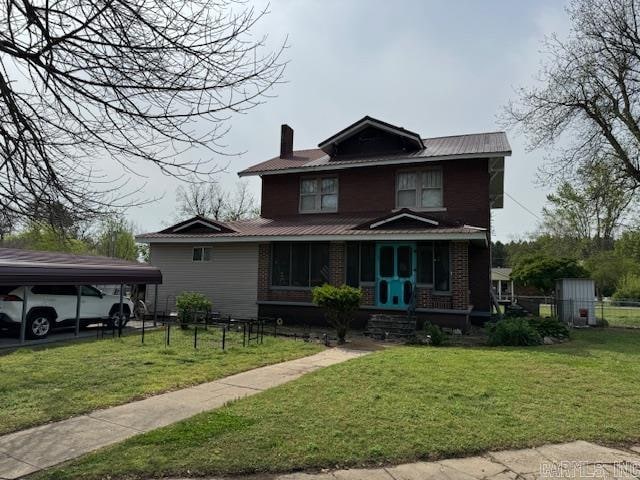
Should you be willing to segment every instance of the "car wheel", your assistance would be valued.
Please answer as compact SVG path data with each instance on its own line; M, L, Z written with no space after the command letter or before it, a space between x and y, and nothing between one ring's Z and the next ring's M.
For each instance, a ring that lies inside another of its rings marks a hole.
M108 325L111 327L120 328L120 316L118 310L112 312L108 321ZM122 327L124 328L128 323L130 318L130 314L124 310L122 320Z
M27 327L27 336L32 339L41 339L46 337L52 328L52 319L51 315L45 312L35 312L29 316Z

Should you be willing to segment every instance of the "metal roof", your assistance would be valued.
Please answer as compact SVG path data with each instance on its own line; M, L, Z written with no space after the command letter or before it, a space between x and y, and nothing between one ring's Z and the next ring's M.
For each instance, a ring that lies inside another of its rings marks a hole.
M401 238L412 237L428 239L473 239L486 240L486 229L466 225L446 224L412 227L404 225L400 226L389 224L384 228L369 228L375 222L389 218L389 212L375 212L365 215L350 216L335 214L313 214L306 216L282 217L273 219L261 218L223 223L231 231L221 232L212 229L208 232L186 233L170 232L170 228L160 232L148 233L137 236L138 241L150 243L175 243L188 242L192 243L222 241L306 240L311 237L318 240L327 239L342 239L357 240L396 237ZM418 213L413 214L423 216Z
M160 270L147 264L100 256L86 256L54 252L48 252L6 248L0 248L0 285L31 285L52 284L56 285L104 284L162 284L162 276Z
M371 156L343 159L333 158L320 149L315 149L294 151L292 157L284 158L276 157L252 166L240 172L238 176L263 175L301 171L326 170L357 167L362 166L402 163L414 163L424 161L436 161L460 158L474 158L501 157L511 155L511 148L505 132L489 132L481 133L421 139L425 147L415 152L392 155Z

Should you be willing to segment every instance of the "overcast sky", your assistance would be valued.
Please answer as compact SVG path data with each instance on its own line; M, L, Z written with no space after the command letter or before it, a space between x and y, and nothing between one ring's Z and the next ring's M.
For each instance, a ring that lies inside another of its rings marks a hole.
M231 131L224 140L230 152L246 152L239 157L221 158L219 164L230 162L227 173L220 175L220 182L231 189L240 169L278 155L280 124L287 123L295 129L294 149L313 148L322 140L366 114L414 131L426 137L498 130L497 115L518 86L530 83L540 64L540 42L545 34L566 32L568 22L560 0L513 1L509 0L424 0L420 1L358 0L274 0L257 33L268 32L273 43L288 37L286 84L278 85L267 102L246 114L230 118ZM508 132L514 155L506 159L505 192L539 216L548 189L535 184L536 170L542 162L543 152L525 153L524 140L513 132ZM152 231L175 221L175 191L180 182L154 171L147 171L148 177L142 194L148 198L163 196L156 202L129 210L128 215L139 231ZM535 229L537 219L507 196L504 209L494 210L494 239L505 240L521 237ZM260 179L250 180L253 193L259 198Z

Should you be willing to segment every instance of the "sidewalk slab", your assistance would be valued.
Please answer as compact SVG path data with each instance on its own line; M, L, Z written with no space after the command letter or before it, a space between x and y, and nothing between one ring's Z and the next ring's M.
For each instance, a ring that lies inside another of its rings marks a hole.
M158 395L139 401L93 412L88 414L6 435L0 437L0 479L14 479L80 456L94 450L123 440L132 436L171 424L205 411L221 407L229 402L282 384L323 367L359 357L370 352L341 349L326 350L311 356L259 368L207 383Z

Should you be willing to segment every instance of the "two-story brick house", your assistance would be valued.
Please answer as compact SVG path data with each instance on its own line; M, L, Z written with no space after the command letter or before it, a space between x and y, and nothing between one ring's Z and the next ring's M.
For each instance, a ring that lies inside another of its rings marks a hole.
M429 138L366 116L318 145L317 149L293 150L293 129L282 125L280 155L239 172L240 177L258 175L262 180L261 217L253 220L226 222L196 217L158 232L138 236L139 240L150 244L151 263L161 269L166 283L159 288L158 309L172 309L177 294L184 290L201 291L210 297L216 309L229 315L282 317L288 321L321 321L322 312L311 304L311 288L325 283L354 285L364 289L363 305L359 317L363 321L373 312L403 312L413 303L417 314L439 324L465 328L472 317L486 318L490 310L490 209L503 207L504 157L512 154L505 133L499 132Z

